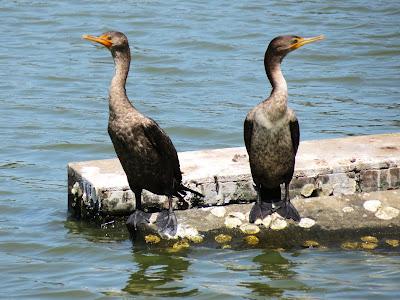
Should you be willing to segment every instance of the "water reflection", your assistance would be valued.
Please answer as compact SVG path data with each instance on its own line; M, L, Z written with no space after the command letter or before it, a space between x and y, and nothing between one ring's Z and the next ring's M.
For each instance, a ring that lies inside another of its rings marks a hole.
M398 249L387 248L382 252L383 242L379 252L330 250L314 249L303 249L291 251L281 251L269 249L218 249L193 246L189 250L172 253L162 246L150 246L143 243L131 243L125 228L114 227L100 229L83 222L67 221L64 226L69 229L69 235L79 237L72 245L60 245L54 249L42 251L41 258L50 261L58 260L59 257L78 258L81 270L94 269L99 270L94 278L90 273L86 282L95 279L97 285L103 288L101 293L110 296L144 299L158 299L164 297L175 297L193 299L224 299L319 298L329 293L338 299L345 298L351 293L367 296L367 289L371 284L387 288L386 294L391 295L398 291L397 284L399 277L397 258ZM72 280L76 279L72 268Z
M254 257L252 261L257 264L255 271L251 272L249 276L253 276L254 281L242 281L240 285L251 290L252 294L264 297L268 296L271 297L281 297L289 291L306 291L310 289L309 287L297 279L297 273L293 270L296 265L291 261L282 256L280 252L276 251L265 250L261 254Z
M64 227L68 230L68 234L80 236L91 242L108 242L125 241L129 239L129 234L123 222L109 222L104 226L98 224L94 222L86 221L81 221L70 218L64 222Z
M177 297L185 297L193 295L197 293L198 289L187 289L184 283L182 283L190 265L189 261L181 252L178 256L172 253L168 253L163 250L150 252L148 249L135 249L136 247L132 250L133 256L133 261L137 264L138 270L131 274L123 291L133 295L150 296Z

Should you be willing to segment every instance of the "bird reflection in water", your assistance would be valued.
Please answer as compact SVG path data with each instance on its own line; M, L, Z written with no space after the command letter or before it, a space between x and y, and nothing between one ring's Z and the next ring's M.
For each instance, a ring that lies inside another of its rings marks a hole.
M190 264L189 260L184 257L182 253L176 254L172 253L168 253L164 250L154 251L150 251L147 249L133 249L133 261L137 264L138 270L130 275L128 282L123 291L124 291L132 295L174 297L184 297L191 296L198 293L198 289L192 289L188 290L183 284L179 284L183 279L188 270Z
M254 257L253 262L257 264L257 269L250 272L250 276L252 276L256 279L253 281L249 281L241 282L240 285L251 290L254 295L258 295L264 297L281 297L289 291L308 291L310 288L306 285L297 279L297 273L293 270L296 265L292 262L281 255L280 251L264 250L261 254Z

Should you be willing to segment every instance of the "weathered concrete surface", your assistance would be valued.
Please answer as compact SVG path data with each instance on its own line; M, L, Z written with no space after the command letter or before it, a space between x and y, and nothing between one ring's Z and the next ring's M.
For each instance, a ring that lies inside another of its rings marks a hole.
M300 143L296 164L295 174L290 186L291 197L299 197L303 198L327 195L349 195L359 192L380 191L400 188L400 133L390 134L352 137L337 139L306 141ZM187 199L191 207L196 206L225 205L224 204L253 201L256 195L252 186L252 181L246 152L244 148L228 148L222 149L195 151L179 153L184 182L188 186L201 192L206 196L203 203L189 195ZM75 217L90 218L96 215L125 215L134 209L134 196L130 190L124 173L117 159L92 161L68 163L68 202L69 210ZM160 207L166 198L160 197L145 191L143 196L145 205L149 207ZM332 201L328 197L325 201Z
M298 198L291 200L299 211L302 217L302 221L298 223L287 220L283 220L278 214L274 213L273 217L263 221L260 227L267 228L285 229L290 225L302 227L305 223L304 228L310 228L315 226L322 230L362 229L366 227L381 228L400 225L400 190L393 190L389 191L365 193L332 197L326 196L304 199ZM242 224L248 224L248 215L253 203L248 204L236 204L223 206L216 209L214 207L200 208L177 211L177 216L181 224L186 224L195 228L201 232L205 232L226 227L230 227L229 224L240 224L233 222L227 222L229 218L236 218L242 221ZM306 218L315 222L306 223ZM155 219L157 213L152 217ZM374 206L375 202L379 205Z
M248 215L252 204L236 204L217 207L188 209L176 212L179 225L177 235L171 239L157 235L155 223L142 227L136 237L136 242L144 242L178 248L196 244L215 247L240 247L247 246L270 247L294 247L298 246L311 247L329 246L333 244L340 245L344 248L372 249L379 246L394 247L399 246L400 230L400 189L382 192L362 193L344 196L327 196L304 199L298 198L293 201L303 218L300 223L284 220L276 213L255 225L248 223ZM157 213L153 213L151 219L152 223L156 219Z

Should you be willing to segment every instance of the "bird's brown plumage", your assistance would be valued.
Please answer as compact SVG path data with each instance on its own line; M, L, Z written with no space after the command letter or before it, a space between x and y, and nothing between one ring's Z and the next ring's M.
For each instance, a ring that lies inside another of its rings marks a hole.
M261 185L266 188L275 188L282 183L289 183L292 177L294 169L295 159L299 143L299 126L298 121L293 111L289 109L278 115L276 107L272 103L262 103L249 112L244 123L244 135L245 143L249 158L253 179L256 186Z
M280 68L281 63L286 54L306 44L323 38L322 36L306 39L296 36L281 36L272 40L266 51L264 61L265 69L269 80L272 86L272 91L270 96L251 110L247 115L244 124L244 138L246 149L248 153L252 176L259 195L259 200L270 203L275 202L280 202L280 184L285 184L285 199L282 205L284 206L289 205L288 187L293 175L295 163L295 159L298 148L300 136L299 124L294 111L287 107L287 85ZM297 220L299 219L298 213L293 206L293 215L286 211L288 217ZM260 216L260 213L250 214L251 221L255 221L253 217ZM268 214L272 212L272 205L270 205L271 210ZM260 217L264 217L263 212Z
M115 118L109 122L108 131L118 157L125 172L132 190L145 189L160 195L175 195L181 184L182 178L177 152L169 137L159 126L155 121L139 113L132 108L130 117Z
M115 73L110 85L109 96L109 113L108 132L114 146L115 151L126 174L131 190L135 193L136 209L141 209L141 193L144 189L156 194L169 196L170 214L166 216L168 225L175 223L169 233L176 233L176 218L172 219L171 197L175 196L181 198L189 191L201 196L201 194L186 187L182 183L182 177L177 152L171 140L162 128L153 120L140 113L131 103L126 94L125 86L131 59L128 40L125 35L119 32L107 32L98 37L84 35L84 38L102 44L110 50L114 59L115 67ZM142 215L134 215L132 223L136 227L138 219L148 219Z

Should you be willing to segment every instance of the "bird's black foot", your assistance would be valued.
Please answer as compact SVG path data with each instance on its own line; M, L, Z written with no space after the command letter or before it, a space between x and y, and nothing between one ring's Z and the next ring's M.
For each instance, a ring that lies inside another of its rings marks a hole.
M176 216L174 212L169 210L164 210L159 213L157 217L156 222L158 229L159 232L166 235L175 236L175 235L177 231L177 220Z
M130 215L126 222L127 227L132 229L137 230L137 226L141 224L148 224L150 221L149 222L150 214L148 213L143 212L145 211L139 210L138 209Z
M262 202L256 202L252 208L249 215L249 221L250 223L254 223L257 219L261 219L262 220L269 215L273 214L272 203Z
M280 206L276 211L278 214L287 219L291 219L295 221L295 222L299 222L301 218L300 217L299 213L297 210L290 201L281 201L279 206Z

